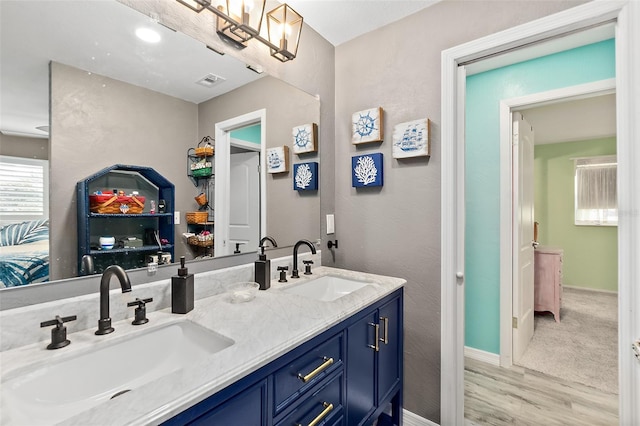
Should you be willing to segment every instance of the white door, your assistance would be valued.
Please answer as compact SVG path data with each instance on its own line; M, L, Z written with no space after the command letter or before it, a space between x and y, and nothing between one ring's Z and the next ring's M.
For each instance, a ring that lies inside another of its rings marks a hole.
M236 252L236 244L241 243L237 247L241 253L256 252L259 244L260 234L260 195L259 152L233 153L230 157L230 195L229 238L230 245L229 249L230 253Z
M524 353L533 335L534 329L534 248L533 244L534 228L534 183L533 178L534 156L534 136L533 129L520 113L516 112L513 116L513 133L512 137L513 159L514 199L517 204L514 206L514 243L515 255L513 293L513 360L516 364Z

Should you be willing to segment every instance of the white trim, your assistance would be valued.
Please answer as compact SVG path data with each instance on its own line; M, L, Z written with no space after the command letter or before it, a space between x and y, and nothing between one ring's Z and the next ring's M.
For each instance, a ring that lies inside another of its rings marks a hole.
M459 90L460 78L457 64L491 54L520 47L535 41L617 19L616 38L617 133L619 162L619 208L620 212L619 235L619 342L620 424L640 424L640 406L636 403L640 398L640 365L632 355L630 343L640 336L640 285L640 263L634 261L640 257L640 194L631 190L640 187L640 170L632 166L640 163L640 146L630 142L640 140L640 124L634 118L640 115L640 56L636 52L640 51L640 1L600 1L596 0L538 20L443 51L441 66L441 101L442 105L441 130L441 219L441 379L441 405L441 423L449 425L464 425L464 376L463 347L459 344L460 334L464 332L464 324L459 323L464 308L463 287L455 284L461 280L457 276L464 265L464 246L460 243L464 236L460 235L459 220L464 211L464 203L461 210L459 189L464 165L464 140L460 138L460 110L464 108L464 93L461 101Z
M500 180L500 259L513 259L513 262L500 262L500 365L504 367L512 366L513 332L512 326L513 306L513 287L519 278L514 273L518 260L518 250L513 249L519 245L515 242L516 235L512 227L516 217L515 204L517 188L513 188L514 175L517 165L513 164L513 159L519 158L517 146L512 147L512 113L520 110L572 100L581 99L615 93L615 79L608 79L585 84L576 85L500 101L500 176L507 177Z
M590 288L574 286L564 285L563 283L562 288L564 289L568 289L584 291L596 293L600 293L617 295L619 291L615 291L607 290Z
M230 144L231 140L230 131L256 123L261 123L260 174L260 217L261 237L266 235L267 214L266 209L266 142L266 108L245 114L215 124L215 180L220 181L228 181L230 172ZM215 196L214 209L214 249L215 257L223 256L231 254L232 245L227 243L229 238L229 206L230 194L228 185L221 185L216 182L214 192Z
M464 348L464 356L471 359L489 364L496 366L500 366L501 362L500 355L489 352L466 346Z
M437 426L437 424L431 421L409 411L403 408L403 418L402 418L404 426Z

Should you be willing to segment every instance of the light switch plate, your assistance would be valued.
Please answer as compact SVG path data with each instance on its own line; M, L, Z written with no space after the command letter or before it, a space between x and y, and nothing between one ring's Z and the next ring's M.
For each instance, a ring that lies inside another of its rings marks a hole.
M335 233L335 219L334 214L327 214L326 217L326 231L327 235L330 235Z
M174 214L174 223L175 225L179 225L180 223L180 213L179 211L175 211Z

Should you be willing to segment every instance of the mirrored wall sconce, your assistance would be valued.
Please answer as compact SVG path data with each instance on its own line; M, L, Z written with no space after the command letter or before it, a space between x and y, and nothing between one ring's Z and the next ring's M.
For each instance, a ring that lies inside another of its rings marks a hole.
M303 21L301 16L286 4L282 4L266 14L269 40L264 38L260 34L266 0L235 0L217 1L215 6L211 0L175 0L198 13L206 9L216 15L216 31L221 38L236 48L241 49L247 46L247 42L252 39L257 40L269 47L271 55L282 62L290 61L296 57Z

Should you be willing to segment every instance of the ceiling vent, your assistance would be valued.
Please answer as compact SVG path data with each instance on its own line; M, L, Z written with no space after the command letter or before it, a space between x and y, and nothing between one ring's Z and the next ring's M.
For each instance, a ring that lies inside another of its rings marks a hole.
M208 74L198 81L196 83L205 87L211 88L212 87L225 81L225 78L222 77L211 73L209 74Z

